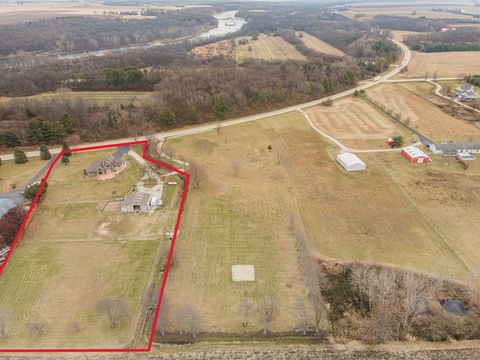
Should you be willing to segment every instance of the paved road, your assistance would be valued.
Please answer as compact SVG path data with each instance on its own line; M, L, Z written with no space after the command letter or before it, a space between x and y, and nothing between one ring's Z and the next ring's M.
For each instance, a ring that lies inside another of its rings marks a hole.
M433 81L443 81L460 80L464 78L458 77L446 77L444 78L420 78L400 79L390 79L384 80L384 82L393 83L403 83L414 82Z
M399 73L407 66L411 58L411 54L407 46L397 40L391 39L395 44L401 48L403 54L403 58L400 64L396 65L395 68L382 76L376 78L378 81L372 80L368 81L352 89L348 90L326 97L312 101L264 113L216 123L212 123L205 125L187 128L166 132L155 133L153 136L159 139L174 138L198 134L215 130L219 127L226 127L256 121L275 116L289 113L294 111L298 111L313 106L318 105L327 100L335 100L352 94L357 90L365 90L382 82L385 82ZM132 141L132 138L125 138L87 144L81 146L88 146L111 145L116 143ZM4 161L13 159L13 154L0 155L0 158ZM31 151L26 153L28 157L35 157L39 156L39 151ZM51 149L52 152L57 152L61 150L60 148ZM144 136L135 140L145 140L148 138Z
M0 198L6 198L10 199L19 203L23 198L22 194L26 187L38 181L48 169L51 165L58 154L58 153L53 154L52 152L52 159L47 162L35 175L22 186L12 191L0 193Z

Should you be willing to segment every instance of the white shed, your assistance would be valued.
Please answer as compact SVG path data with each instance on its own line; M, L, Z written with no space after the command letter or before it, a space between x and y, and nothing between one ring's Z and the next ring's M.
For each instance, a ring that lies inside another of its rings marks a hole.
M338 163L340 163L346 171L358 171L365 170L366 168L366 164L362 161L355 155L351 153L346 152L338 155L336 159Z

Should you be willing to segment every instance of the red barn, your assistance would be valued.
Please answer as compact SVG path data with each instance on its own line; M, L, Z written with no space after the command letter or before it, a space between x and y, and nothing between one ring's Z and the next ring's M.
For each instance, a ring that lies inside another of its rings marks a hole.
M426 154L421 150L416 147L410 146L402 149L402 155L406 158L412 163L429 163L432 161L431 160L427 154Z

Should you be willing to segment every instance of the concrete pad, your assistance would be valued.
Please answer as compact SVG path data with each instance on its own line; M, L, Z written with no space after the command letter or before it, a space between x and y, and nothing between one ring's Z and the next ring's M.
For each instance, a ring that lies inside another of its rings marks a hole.
M255 275L254 266L252 265L233 265L232 268L232 279L234 282L247 281L255 281Z

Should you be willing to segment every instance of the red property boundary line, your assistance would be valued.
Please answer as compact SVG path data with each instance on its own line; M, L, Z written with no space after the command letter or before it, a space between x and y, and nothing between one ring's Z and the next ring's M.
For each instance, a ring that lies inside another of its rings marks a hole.
M150 158L146 155L148 147L148 140L140 141L128 142L64 150L57 155L43 179L36 195L30 206L28 211L6 257L4 262L0 268L0 276L1 276L20 237L25 228L28 221L42 191L54 167L64 153L72 153L86 151L105 149L109 148L136 145L143 145L143 151L142 155L143 159L175 172L183 176L185 180L183 192L172 240L166 265L158 302L156 308L154 319L147 348L80 348L50 349L46 348L22 349L0 349L0 353L51 353L74 352L88 352L93 353L97 352L101 353L110 352L149 352L151 349L162 301L164 294L172 257L179 227L187 196L190 177L188 173L166 164Z

